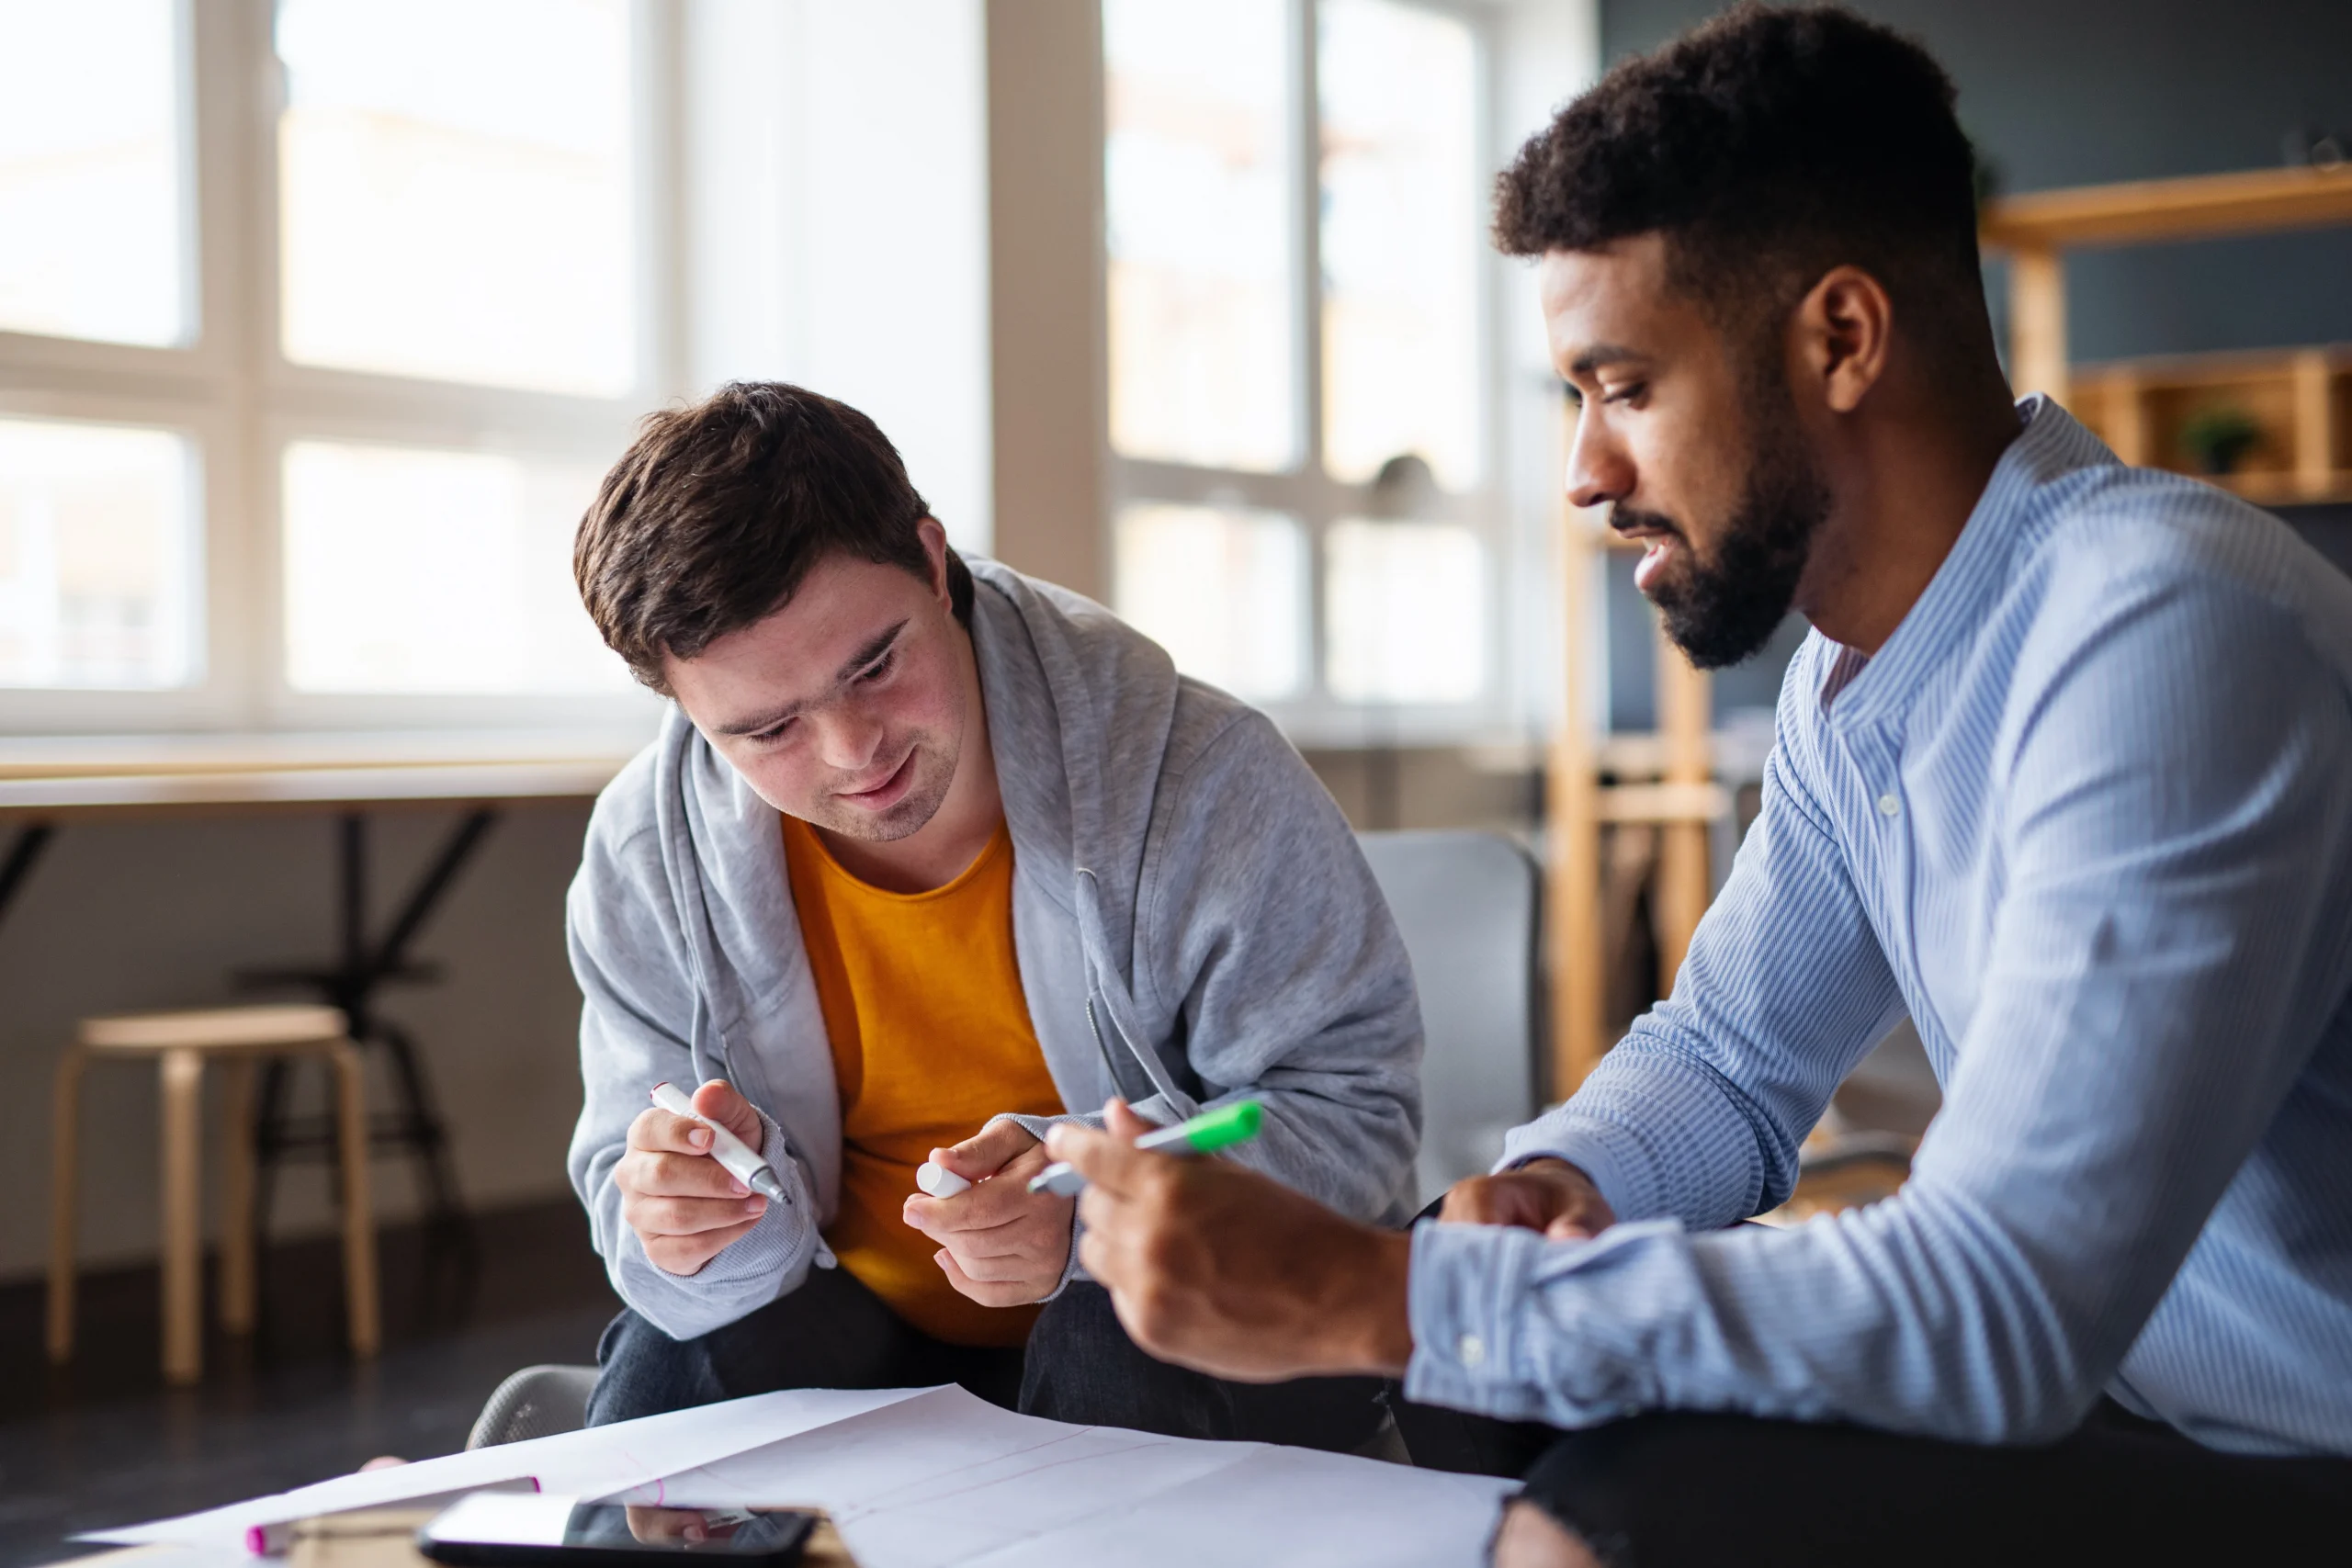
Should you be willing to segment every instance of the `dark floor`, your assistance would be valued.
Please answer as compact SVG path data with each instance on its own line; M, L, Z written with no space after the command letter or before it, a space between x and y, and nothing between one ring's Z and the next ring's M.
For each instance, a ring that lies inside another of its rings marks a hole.
M373 1365L354 1366L343 1346L338 1247L331 1240L273 1248L264 1269L262 1326L249 1344L211 1336L201 1385L166 1390L159 1377L156 1276L152 1267L85 1276L75 1362L55 1370L43 1359L42 1294L38 1284L0 1287L0 1568L51 1562L89 1550L66 1543L70 1533L189 1512L349 1472L378 1454L419 1458L458 1450L486 1396L509 1371L537 1361L589 1362L600 1330L616 1309L578 1207L571 1201L477 1215L479 1266L468 1280L462 1264L413 1229L387 1229L381 1239L386 1346Z

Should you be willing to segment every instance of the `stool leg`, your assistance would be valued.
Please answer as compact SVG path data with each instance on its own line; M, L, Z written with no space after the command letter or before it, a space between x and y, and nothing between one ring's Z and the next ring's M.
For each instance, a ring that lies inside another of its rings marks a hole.
M68 1049L59 1066L56 1080L52 1138L53 1176L51 1251L47 1304L47 1352L51 1362L62 1364L73 1357L75 1325L75 1256L77 1244L79 1089L87 1056L78 1044Z
M286 1057L273 1056L263 1065L253 1138L256 1170L252 1227L257 1249L266 1246L277 1170L284 1158L287 1086L295 1062Z
M163 1054L160 1069L163 1130L161 1164L163 1372L168 1383L196 1382L201 1372L201 1093L204 1061L200 1052L179 1047Z
M338 1092L339 1138L343 1181L345 1287L351 1344L356 1359L374 1357L380 1341L376 1244L369 1191L369 1143L361 1055L350 1042L338 1042L332 1049Z
M404 1030L379 1020L371 1037L382 1044L394 1073L393 1081L402 1106L396 1114L417 1168L418 1178L426 1198L427 1222L436 1240L455 1239L469 1254L473 1245L450 1166L446 1128L438 1114L415 1043Z
M219 1313L224 1330L236 1335L248 1335L254 1327L255 1270L254 1221L254 1062L233 1057L224 1064L225 1111L221 1158L221 1235Z

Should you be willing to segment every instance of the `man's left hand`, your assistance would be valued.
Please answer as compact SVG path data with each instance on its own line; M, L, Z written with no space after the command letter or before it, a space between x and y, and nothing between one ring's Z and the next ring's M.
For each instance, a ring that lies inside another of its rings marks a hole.
M1035 1138L1014 1122L1000 1120L955 1147L933 1150L929 1158L978 1185L951 1198L909 1197L901 1209L905 1222L942 1245L934 1258L956 1291L982 1304L1000 1307L1035 1303L1052 1293L1062 1278L1069 1254L1074 1206L1071 1200L1050 1193L1030 1194L1025 1184L1050 1162Z
M1273 1180L1220 1159L1152 1154L1131 1146L1150 1127L1115 1099L1106 1109L1107 1134L1061 1124L1050 1129L1047 1152L1076 1166L1091 1181L1078 1206L1087 1226L1079 1252L1084 1269L1109 1290L1118 1317L1139 1347L1162 1359L1237 1382L1274 1382L1298 1376L1362 1373L1401 1375L1412 1348L1406 1303L1410 1237L1351 1222Z

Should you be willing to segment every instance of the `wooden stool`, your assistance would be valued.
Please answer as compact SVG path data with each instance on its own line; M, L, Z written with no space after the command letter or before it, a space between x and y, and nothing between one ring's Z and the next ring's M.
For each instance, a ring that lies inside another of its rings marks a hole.
M328 1059L336 1077L348 1332L355 1356L372 1357L379 1343L376 1252L368 1186L369 1147L360 1058L340 1009L310 1005L277 1005L86 1018L58 1071L55 1105L53 1224L48 1301L48 1352L53 1363L70 1360L74 1346L80 1079L91 1061L144 1056L158 1059L161 1094L162 1368L167 1382L196 1382L201 1372L201 1090L206 1063L217 1057L227 1074L227 1133L222 1157L223 1215L220 1310L224 1328L249 1333L254 1320L254 1066L267 1058L305 1055Z

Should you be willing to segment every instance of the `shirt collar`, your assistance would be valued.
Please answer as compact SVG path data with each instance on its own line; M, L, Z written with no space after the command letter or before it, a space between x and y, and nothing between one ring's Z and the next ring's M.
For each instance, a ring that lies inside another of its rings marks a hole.
M1956 541L1918 599L1874 657L1838 644L1817 699L1839 728L1899 720L1928 676L1975 635L1994 598L2007 583L2014 542L2058 502L2052 481L2091 462L2116 460L2094 437L2054 402L2038 393L2018 401L2021 430L2004 452Z

